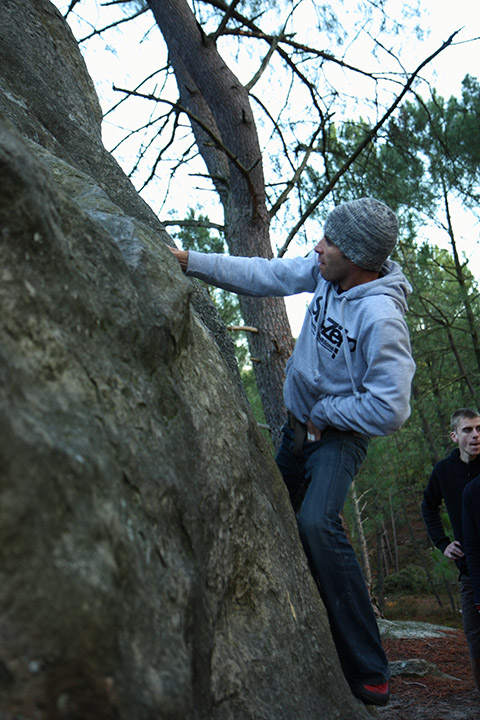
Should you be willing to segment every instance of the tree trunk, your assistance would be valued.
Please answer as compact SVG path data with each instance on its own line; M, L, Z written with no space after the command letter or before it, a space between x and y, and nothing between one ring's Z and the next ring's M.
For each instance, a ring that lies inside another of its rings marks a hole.
M398 547L395 516L393 505L392 495L392 491L390 489L389 495L390 513L390 517L392 530L392 534L394 550L394 572L398 573L399 569L399 564Z
M227 246L232 255L273 257L269 234L270 218L266 205L263 165L256 127L249 102L248 92L226 65L217 51L214 40L204 34L186 0L148 0L169 50L169 59L174 71L180 95L180 105L188 111L198 148L223 205ZM245 324L258 328L259 333L249 333L248 340L266 419L271 429L274 444L278 445L281 427L285 419L285 410L283 404L283 385L285 364L293 349L293 339L283 299L276 298L256 299L241 297L240 304Z
M422 399L422 392L414 379L412 386L412 394L415 401L415 408L419 415L424 438L429 451L430 459L432 466L436 464L441 458L437 448L437 444L435 438L435 432L434 432L424 410ZM443 448L445 451L447 444L443 441ZM441 425L441 427L449 427L446 425Z
M460 289L462 299L464 306L474 353L476 360L478 369L480 372L480 345L475 314L471 304L467 289L462 266L458 254L451 216L447 190L444 182L443 185L443 190L445 209L447 221L447 229L452 249L457 279Z
M351 498L354 511L355 523L358 535L358 540L362 567L367 585L370 588L372 584L372 574L368 551L368 547L364 531L359 500L357 494L355 481L352 481L351 490Z
M468 392L472 400L474 407L476 404L476 392L469 374L462 359L462 352L457 346L452 332L450 326L445 327L450 346L457 363L460 373L460 377L464 379Z
M384 572L383 547L383 538L380 526L377 522L376 527L377 559L377 583L376 587L377 599L380 611L383 615L384 597Z

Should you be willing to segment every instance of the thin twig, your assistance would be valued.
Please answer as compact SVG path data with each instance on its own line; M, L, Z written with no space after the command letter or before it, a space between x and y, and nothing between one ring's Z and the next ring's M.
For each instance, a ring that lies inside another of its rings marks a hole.
M147 8L142 9L132 15L114 22L98 30L96 29L89 35L77 41L80 44L88 40L97 35L100 35L104 32L136 18L143 14L149 10L148 6Z
M330 192L338 181L346 172L358 157L377 134L380 129L398 106L403 98L410 89L415 79L424 67L446 48L452 43L453 38L460 32L457 30L433 53L419 65L410 77L400 93L395 100L374 127L368 132L363 140L341 169L337 171L325 188L319 195L307 208L298 222L290 232L283 246L279 251L278 256L282 257L285 253L292 239L310 216Z
M259 331L256 327L248 326L227 326L227 330L232 331L245 331L249 332L258 333Z
M255 191L250 175L250 170L254 168L256 163L252 164L251 168L247 168L239 161L238 157L227 148L222 141L203 120L179 103L157 97L151 94L144 94L139 92L117 87L114 85L112 90L126 93L129 95L167 104L174 108L178 113L182 112L186 114L189 119L197 124L204 132L208 134L218 148L225 153L228 158L241 173L245 178L253 198Z
M219 36L223 33L230 19L233 15L234 11L240 0L233 0L233 1L225 13L216 31L212 37L215 42Z
M215 229L221 232L225 232L225 226L212 222L208 221L192 220L182 220L178 219L176 220L160 220L160 221L164 227L171 226L175 226L187 228L202 228Z

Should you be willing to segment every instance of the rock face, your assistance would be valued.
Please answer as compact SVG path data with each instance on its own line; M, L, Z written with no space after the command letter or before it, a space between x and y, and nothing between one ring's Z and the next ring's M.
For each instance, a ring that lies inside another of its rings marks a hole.
M213 309L190 281L184 278L164 243L169 238L101 142L101 114L95 91L68 26L48 0L2 0L0 7L0 300L0 716L2 720L157 720L326 719L358 720L368 713L349 693L338 663L324 610L304 559L286 492L239 388L228 339Z

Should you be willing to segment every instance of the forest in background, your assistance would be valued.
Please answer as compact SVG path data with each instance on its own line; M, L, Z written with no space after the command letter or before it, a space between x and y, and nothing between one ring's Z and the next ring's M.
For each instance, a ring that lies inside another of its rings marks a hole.
M442 97L432 86L420 93L422 69L452 43L452 36L411 71L403 70L401 55L395 55L394 70L385 66L386 56L394 56L384 37L397 35L408 20L405 3L397 17L389 16L390 3L358 3L363 22L355 31L355 40L364 32L371 40L379 68L366 71L343 27L340 5L336 16L331 6L322 6L317 18L323 32L334 38L338 55L307 43L288 31L288 20L302 3L273 3L284 22L276 34L262 29L266 3L207 0L192 3L131 1L99 3L98 21L91 38L106 35L109 23L102 23L101 8L117 5L124 34L143 14L153 12L154 25L168 51L158 68L145 68L145 81L121 92L117 110L127 101L150 103L148 121L124 130L124 138L112 152L123 152L126 141L137 143L129 174L142 191L169 162L171 177L183 166L205 163L195 175L209 185L223 211L222 223L193 206L185 218L163 218L172 236L185 248L273 256L271 229L291 228L277 254L287 254L293 238L300 237L306 253L332 204L369 194L386 202L399 214L401 233L395 254L413 288L407 317L417 369L412 391L412 416L394 437L374 439L346 506L345 520L379 608L389 616L389 601L398 594L431 594L442 608L456 612L456 568L428 544L420 513L421 494L433 465L450 450L449 418L455 408L478 405L480 386L479 295L477 282L459 248L458 207L476 219L480 187L480 86L477 79L466 74L459 97ZM281 390L284 364L293 344L282 300L274 310L211 288L207 289L236 340L239 364L258 423L271 427L274 445L282 419ZM352 98L338 90L328 68L368 79L374 89L370 106L362 99L359 113L353 113ZM448 250L420 240L427 217L448 240ZM280 73L286 90L279 103L262 94ZM237 78L245 54L256 70L248 82ZM63 14L82 13L82 0L72 1ZM226 90L219 79L227 73L232 85ZM244 112L241 131L233 119ZM348 57L342 46L353 47L353 55Z

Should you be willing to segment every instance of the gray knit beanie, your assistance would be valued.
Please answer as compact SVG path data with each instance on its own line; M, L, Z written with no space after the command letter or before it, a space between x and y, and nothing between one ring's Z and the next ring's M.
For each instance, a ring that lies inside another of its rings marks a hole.
M338 205L328 216L324 228L324 233L329 240L340 249L351 262L364 269L378 272L392 251L396 243L398 231L398 221L394 212L382 202L373 198L365 197Z

